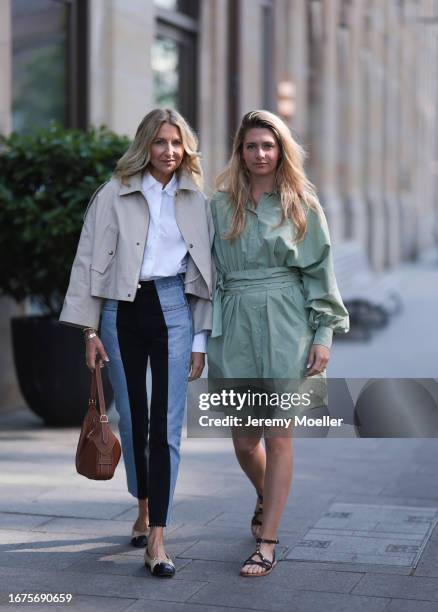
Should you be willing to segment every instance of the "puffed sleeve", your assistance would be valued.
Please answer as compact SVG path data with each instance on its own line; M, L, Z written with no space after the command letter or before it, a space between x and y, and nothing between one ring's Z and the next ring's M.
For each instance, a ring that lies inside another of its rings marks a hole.
M315 334L313 343L331 347L333 333L347 333L349 329L349 318L338 289L334 272L328 226L324 213L321 209L315 211L308 208L307 215L307 231L305 237L298 245L298 259L297 264L301 271L304 290L305 306L309 314L308 322L311 328L315 330Z

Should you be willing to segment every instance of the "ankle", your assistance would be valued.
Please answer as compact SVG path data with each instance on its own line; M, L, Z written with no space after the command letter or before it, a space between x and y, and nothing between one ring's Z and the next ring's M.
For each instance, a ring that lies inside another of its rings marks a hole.
M147 546L148 550L148 554L149 554L153 557L159 556L164 552L165 552L164 542L163 541L157 542L152 542L148 541L148 545Z
M150 529L149 541L153 544L156 545L164 542L164 534L162 528L158 528L152 527Z

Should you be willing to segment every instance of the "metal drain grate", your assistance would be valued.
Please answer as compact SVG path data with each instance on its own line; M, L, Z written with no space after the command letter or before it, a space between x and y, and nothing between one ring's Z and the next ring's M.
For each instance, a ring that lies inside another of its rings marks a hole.
M334 503L329 509L306 534L302 540L294 545L286 558L292 560L327 561L406 566L415 567L438 519L438 508L376 505L341 503Z

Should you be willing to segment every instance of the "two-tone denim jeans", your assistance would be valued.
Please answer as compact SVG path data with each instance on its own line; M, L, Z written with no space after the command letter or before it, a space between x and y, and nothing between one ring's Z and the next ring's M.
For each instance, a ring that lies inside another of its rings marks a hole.
M101 321L101 338L109 358L108 371L114 393L116 408L120 416L119 427L129 492L138 499L148 498L150 526L166 526L169 522L180 457L180 444L182 427L184 418L193 333L192 315L184 291L183 277L179 275L151 281L140 282L134 302L107 300L104 304ZM146 375L149 360L152 378L152 389L149 411L146 384Z

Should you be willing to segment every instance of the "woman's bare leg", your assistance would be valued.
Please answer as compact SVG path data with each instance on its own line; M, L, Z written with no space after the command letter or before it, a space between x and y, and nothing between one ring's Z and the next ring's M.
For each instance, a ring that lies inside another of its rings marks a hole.
M242 430L235 428L232 429L234 447L236 456L241 467L253 485L258 496L263 496L264 490L264 483L266 464L266 453L261 437L263 432L262 428L253 428L251 437L242 436ZM254 536L258 537L260 533L261 525L251 525L251 529ZM259 500L257 500L254 512L260 509ZM257 520L261 520L261 514L256 515Z
M260 532L261 538L276 540L280 521L286 504L291 484L293 468L292 436L280 437L279 435L265 438L266 454L266 468L264 482L264 499L263 522ZM275 544L260 544L260 553L271 561ZM259 566L254 565L245 567L245 573L262 572L263 568ZM254 560L259 560L256 556Z
M263 495L264 489L264 482L266 466L266 452L261 440L262 432L262 428L254 428L254 436L248 437L242 436L238 428L232 428L233 443L237 459L241 467L255 488L258 495Z

